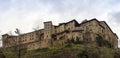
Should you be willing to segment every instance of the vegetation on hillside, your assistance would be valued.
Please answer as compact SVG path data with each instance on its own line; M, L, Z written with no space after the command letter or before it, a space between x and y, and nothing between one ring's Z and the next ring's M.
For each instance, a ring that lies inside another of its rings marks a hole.
M99 34L97 38L96 36L96 44L97 42L98 46L103 47L104 46L109 48L113 48L113 46L110 42L106 40L102 37L101 37Z
M120 58L120 50L113 49L105 47L100 47L88 44L87 45L73 44L65 44L67 45L57 46L51 46L47 48L34 50L24 52L26 51L24 49L21 53L22 58ZM8 49L10 50L3 50L3 52L6 58L17 58L18 53L15 51L11 49L12 50Z
M120 50L118 49L113 49L113 45L109 42L108 41L103 39L102 37L98 35L98 37L96 37L96 43L94 44L87 43L87 44L81 41L77 38L78 39L68 39L66 44L62 45L55 46L51 46L47 48L40 49L27 51L28 50L21 50L20 55L21 53L21 58L120 58ZM2 51L2 54L4 54L5 58L18 58L18 52L15 48L15 50L11 48L7 49L3 49Z

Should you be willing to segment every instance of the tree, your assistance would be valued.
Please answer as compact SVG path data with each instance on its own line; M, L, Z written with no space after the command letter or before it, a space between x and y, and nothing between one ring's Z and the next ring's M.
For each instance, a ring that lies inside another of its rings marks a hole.
M79 38L76 38L76 43L75 41L76 44L80 44L80 42Z
M88 52L85 50L83 50L81 54L80 52L77 56L77 58L88 58Z
M9 30L8 35L13 35L12 31L10 31Z
M41 35L39 31L40 30L40 26L38 26L32 29L35 31L35 32L38 39L41 40Z
M37 27L33 28L34 31L41 29L40 28L39 24Z
M21 37L18 38L18 58L21 58L20 51L21 51L20 48L20 41ZM22 35L21 34L20 30L17 28L16 27L15 33L19 35L18 36Z
M97 41L98 46L102 46L100 47L104 46L109 48L113 48L113 44L112 44L107 40L105 40L102 36L98 35L96 38L96 43Z
M2 35L1 37L2 33L0 30L0 46L2 46Z
M75 41L73 37L71 40L71 43L75 43Z

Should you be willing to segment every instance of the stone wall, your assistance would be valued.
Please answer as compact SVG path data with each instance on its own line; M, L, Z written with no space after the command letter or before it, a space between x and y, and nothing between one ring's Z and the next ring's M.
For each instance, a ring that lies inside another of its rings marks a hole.
M52 45L59 45L66 44L64 43L68 40L66 39L70 39L74 38L76 40L78 38L82 41L86 41L91 42L95 41L97 36L98 35L102 36L105 40L107 40L113 44L114 46L114 48L118 48L118 38L116 34L114 33L113 32L110 28L106 23L107 22L101 21L99 21L95 19L91 19L93 20L88 20L87 22L87 20L79 24L76 20L74 20L64 23L59 24L58 26L52 25L52 22L51 21L45 22L44 23L44 29L37 30L29 33L23 34L22 34L19 36L11 36L7 34L4 34L3 37L3 47L10 47L15 46L19 44L23 45L23 47L28 49L29 50L37 49L41 48L45 48ZM25 44L27 45L24 45Z

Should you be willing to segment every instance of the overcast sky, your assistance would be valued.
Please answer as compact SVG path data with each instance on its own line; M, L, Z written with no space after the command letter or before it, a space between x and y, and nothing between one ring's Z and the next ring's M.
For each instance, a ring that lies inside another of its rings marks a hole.
M120 0L0 0L0 32L3 34L7 33L11 31L14 33L15 28L19 28L23 33L29 32L34 30L32 29L38 26L40 26L42 29L43 27L43 22L48 21L52 21L55 25L59 23L64 22L71 21L69 20L75 19L79 22L80 22L85 19L89 19L96 18L99 20L101 20L106 21L113 31L114 32L120 37L120 30L119 32L120 26Z

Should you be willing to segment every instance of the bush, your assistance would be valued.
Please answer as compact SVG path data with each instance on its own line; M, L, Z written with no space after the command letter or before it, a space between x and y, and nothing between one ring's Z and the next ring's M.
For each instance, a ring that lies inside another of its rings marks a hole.
M84 52L83 50L81 54L80 52L77 56L77 58L88 58L88 54L86 50L84 50Z
M68 44L64 47L72 47L72 45L70 44Z
M73 37L72 39L68 39L67 42L67 43L72 44L70 43L75 44L79 44L84 43L78 39L80 38L76 38L76 41Z
M113 48L113 45L108 41L104 39L103 40L103 36L102 38L99 34L97 38L96 36L96 41L98 45L98 46L103 47L101 46L105 46L109 48Z

